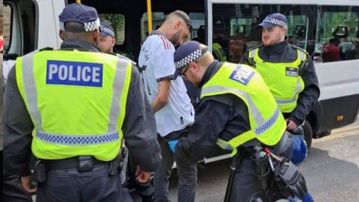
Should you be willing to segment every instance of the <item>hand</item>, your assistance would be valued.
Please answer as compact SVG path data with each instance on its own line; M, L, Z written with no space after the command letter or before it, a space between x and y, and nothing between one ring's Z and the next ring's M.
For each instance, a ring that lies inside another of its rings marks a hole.
M170 150L174 153L175 153L177 142L178 144L178 140L170 140L172 141L168 141L168 143Z
M289 119L286 119L287 126L287 130L291 132L292 131L297 128L297 124L293 121Z
M26 192L27 191L29 193L35 193L37 189L36 187L34 188L32 188L30 176L24 176L22 177L21 178L21 182L22 186Z
M135 174L136 178L136 181L141 184L145 184L145 183L149 182L150 178L151 180L152 174L151 172L142 171L140 167L138 166L137 166Z

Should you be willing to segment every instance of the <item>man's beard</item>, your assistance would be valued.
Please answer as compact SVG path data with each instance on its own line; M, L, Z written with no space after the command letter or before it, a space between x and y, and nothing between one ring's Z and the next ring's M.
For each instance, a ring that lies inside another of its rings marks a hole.
M169 41L171 41L171 42L174 46L179 45L179 40L181 33L180 29L179 32L178 30L175 34L174 33L170 39L169 37Z

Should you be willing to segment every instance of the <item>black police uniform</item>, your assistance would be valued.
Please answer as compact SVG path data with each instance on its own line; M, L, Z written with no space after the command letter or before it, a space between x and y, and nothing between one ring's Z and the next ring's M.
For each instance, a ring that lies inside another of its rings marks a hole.
M150 202L154 201L154 189L153 185L152 180L150 180L146 183L138 183L136 179L136 171L138 164L131 154L127 150L124 154L127 159L127 165L124 165L123 169L126 169L125 174L126 172L126 175L124 181L123 186L128 189L130 194L131 194L131 196L135 201L138 197L141 197L142 201L145 202ZM100 25L101 33L101 37L105 37L109 36L115 38L115 34L114 30L109 21L102 19L101 20ZM123 55L116 53L111 53L111 54L118 57L122 59L128 60L131 62L133 66L136 66L136 63Z
M44 165L43 172L39 172L46 176L46 180L44 176L40 175L45 181L38 183L37 190L37 201L102 201L131 201L131 198L124 199L124 192L121 182L121 178L117 170L119 162L102 162L90 157L80 156L62 160L44 161L44 163L38 165ZM160 149L157 139L155 124L155 120L150 106L145 97L140 77L137 68L132 68L130 86L127 98L126 112L124 121L122 127L125 141L130 151L141 167L144 171L151 172L155 171L160 161ZM10 176L28 176L31 153L32 131L34 127L31 119L17 87L15 69L14 67L10 72L8 78L5 95L5 107L6 127L4 137L4 161L6 173ZM94 8L78 4L68 4L60 16L60 29L65 32L65 22L75 22L82 23L86 32L95 31L98 27L98 17L97 12ZM61 50L74 50L100 52L98 48L89 42L78 39L65 40L61 46ZM80 169L92 162L94 166L84 171Z
M195 122L190 128L188 136L180 139L176 147L175 157L185 162L195 162L203 159L207 154L221 150L216 144L217 139L220 138L226 141L231 139L236 136L250 130L250 126L247 106L243 101L234 95L228 94L210 96L202 98L197 108ZM252 162L249 158L250 154L246 152L238 158L244 158L238 165L234 180L234 184L230 201L236 202L247 201L251 198L258 197L262 197L261 187L253 172L253 167ZM215 60L208 68L201 81L199 87L203 86L219 69L224 64ZM291 141L289 141L276 151L286 157L290 159L291 151ZM259 143L258 141L254 140L239 147L239 153Z
M160 159L160 150L158 145L154 118L150 107L144 96L144 93L140 91L141 80L137 68L132 68L131 87L129 91L125 118L123 126L124 137L129 148L134 157L139 163L142 169L146 171L154 171L158 164ZM31 153L31 144L32 138L31 134L33 125L20 94L16 84L15 67L9 73L5 96L6 101L5 110L7 128L5 129L4 144L6 153L4 163L9 175L15 174L22 175L26 175L29 169L28 164ZM107 176L107 169L104 170L96 170L88 173L88 175L81 184L88 186L88 190L91 190L91 179L99 180L95 184L104 184L104 189L93 193L87 192L81 193L76 185L68 183L69 179L64 177L58 179L54 184L68 184L69 187L73 187L73 193L65 192L62 190L54 188L58 196L65 196L73 199L70 201L80 201L80 195L84 201L95 200L97 196L102 196L121 189L120 177L116 176L111 178L103 177L98 178L99 174ZM78 40L65 41L62 45L60 49L69 50L77 49L78 50L99 52L98 48L87 42ZM42 194L46 195L41 188L43 184L39 184L38 191L40 191L37 196L41 199ZM50 174L59 175L64 171L54 171ZM72 169L74 177L79 174L76 169ZM118 200L122 197L118 195L113 200ZM120 186L112 186L116 183Z
M319 88L318 79L315 71L313 62L309 55L307 59L303 65L300 75L304 81L305 87L303 91L299 95L297 102L297 107L290 113L284 113L285 118L287 118L293 121L298 125L302 124L306 117L310 112L314 104L315 104L319 97L320 92ZM297 56L297 47L287 43L286 40L282 42L272 46L260 46L258 51L261 59L266 62L276 63L283 62L292 62L296 60ZM248 59L248 51L241 59L240 63L247 64L251 66L255 67L252 61Z

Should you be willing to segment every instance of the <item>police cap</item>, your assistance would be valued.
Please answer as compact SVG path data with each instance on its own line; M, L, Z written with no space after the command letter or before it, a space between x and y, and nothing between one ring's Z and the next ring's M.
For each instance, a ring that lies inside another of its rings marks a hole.
M205 53L207 52L207 48L201 48L200 43L196 41L188 41L179 46L177 50L175 51L174 56L176 71L174 76L176 77L181 74L182 69L189 65L191 62L195 61L199 58Z
M60 26L60 30L65 31L69 31L65 29L65 26L67 22L77 22L82 24L84 28L84 31L87 32L94 31L100 27L100 21L96 9L82 4L73 3L68 5L67 5L59 16Z
M106 37L106 36L110 36L114 38L115 37L115 33L113 28L110 23L106 20L105 19L101 19L100 26L100 28L101 36Z
M275 26L279 26L285 28L289 27L288 26L287 24L288 24L286 17L283 14L279 13L273 13L265 17L265 19L257 26L260 26L266 28L270 28Z

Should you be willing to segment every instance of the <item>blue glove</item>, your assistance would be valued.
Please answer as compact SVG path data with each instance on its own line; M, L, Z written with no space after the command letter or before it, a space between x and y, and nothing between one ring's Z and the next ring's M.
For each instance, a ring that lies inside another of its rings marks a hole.
M172 140L168 142L169 147L172 152L175 153L176 146L178 142L178 140Z
M307 192L302 199L303 202L314 202L314 200L312 196L309 192Z
M293 144L292 149L292 156L291 160L293 163L297 165L305 160L306 157L308 152L307 150L307 146L304 137L304 135L292 135L292 140Z

